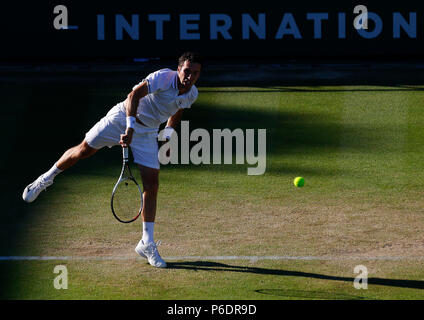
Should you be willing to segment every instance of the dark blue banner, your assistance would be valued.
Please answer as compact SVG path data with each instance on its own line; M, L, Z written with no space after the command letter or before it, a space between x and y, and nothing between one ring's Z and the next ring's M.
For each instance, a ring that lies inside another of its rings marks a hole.
M1 16L2 48L0 56L3 60L16 58L35 59L134 58L174 57L186 50L195 50L208 57L261 57L265 58L296 57L379 57L385 56L420 57L424 54L424 3L401 1L342 1L338 2L318 1L305 1L216 2L210 3L210 7L204 3L190 1L182 3L178 2L130 1L122 0L118 2L86 1L34 2L2 5Z

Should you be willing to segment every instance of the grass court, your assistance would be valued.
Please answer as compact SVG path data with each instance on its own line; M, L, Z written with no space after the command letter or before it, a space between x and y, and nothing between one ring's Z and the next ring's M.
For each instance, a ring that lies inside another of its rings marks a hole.
M27 205L20 199L24 187L53 165L65 149L80 142L86 131L114 105L124 99L130 89L139 80L133 77L124 82L71 82L64 81L26 82L22 85L3 81L0 91L4 101L2 111L5 158L1 161L7 177L2 183L2 201L5 205L0 226L0 275L2 299L258 299L423 299L424 285L424 169L424 84L404 85L317 85L199 86L199 99L182 119L190 122L190 129L267 129L267 165L265 175L247 176L248 165L168 165L161 168L155 235L162 243L158 250L170 266L166 270L155 269L133 251L141 236L141 219L127 226L115 220L110 210L110 194L122 168L120 147L106 148L56 178L55 183L33 203ZM53 285L55 265L66 265L68 272L68 290L56 290ZM368 290L357 290L353 285L356 265L364 265L368 271ZM58 257L50 260L16 260L3 257ZM304 188L295 188L293 178L303 176L306 182Z

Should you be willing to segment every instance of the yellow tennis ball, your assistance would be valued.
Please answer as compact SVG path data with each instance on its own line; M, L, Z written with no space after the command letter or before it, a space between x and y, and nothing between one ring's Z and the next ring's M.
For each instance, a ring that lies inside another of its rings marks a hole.
M305 181L303 177L296 177L294 180L294 185L297 187L303 187L305 183Z

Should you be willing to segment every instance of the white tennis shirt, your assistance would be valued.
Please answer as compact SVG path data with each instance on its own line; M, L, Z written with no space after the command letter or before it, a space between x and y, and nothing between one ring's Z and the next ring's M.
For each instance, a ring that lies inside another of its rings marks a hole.
M198 89L193 85L189 91L183 95L179 95L179 91L177 85L177 72L170 69L162 69L148 75L144 80L132 88L134 89L146 80L148 84L148 95L140 99L137 111L137 117L147 126L151 128L157 128L170 117L176 113L181 108L185 109L190 108L197 98L198 96Z

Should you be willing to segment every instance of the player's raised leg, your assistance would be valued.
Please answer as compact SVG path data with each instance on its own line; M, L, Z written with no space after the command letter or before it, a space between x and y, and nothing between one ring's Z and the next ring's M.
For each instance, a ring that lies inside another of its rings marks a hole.
M89 146L85 140L78 145L67 150L62 156L52 167L52 168L37 178L34 182L30 184L25 188L22 196L24 201L29 202L34 201L43 190L52 185L55 177L60 173L74 165L78 161L81 159L87 158L96 153L98 149L95 149Z
M154 241L154 225L157 203L157 197L159 186L159 169L150 168L142 165L139 165L144 190L143 195L143 208L142 212L143 222L143 233L142 238L135 249L136 252L141 256L147 258L150 264L156 267L163 268L167 266L165 261L160 256L157 249L157 245Z
M83 140L80 144L74 147L67 150L57 162L56 164L59 169L63 171L69 168L78 162L79 160L87 158L95 154L98 150L90 146L89 145L86 141L87 140Z

